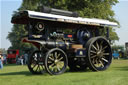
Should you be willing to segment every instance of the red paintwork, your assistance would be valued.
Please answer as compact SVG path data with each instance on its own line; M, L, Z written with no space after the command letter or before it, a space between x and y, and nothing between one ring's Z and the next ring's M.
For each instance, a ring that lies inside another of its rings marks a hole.
M34 41L28 40L27 38L23 38L22 41L23 42L31 43L39 49L40 49L40 44Z
M11 59L11 63L16 63L16 56L19 56L19 50L13 50L11 49L6 52L8 52L7 57L8 60Z
M68 38L72 38L72 35L68 35Z

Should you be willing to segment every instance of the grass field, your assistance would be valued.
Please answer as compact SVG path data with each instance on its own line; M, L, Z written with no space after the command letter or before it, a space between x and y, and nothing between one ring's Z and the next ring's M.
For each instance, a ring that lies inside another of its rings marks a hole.
M0 85L128 85L128 60L113 60L113 61L110 67L106 71L98 72L93 72L89 70L88 70L84 72L66 72L61 75L53 76L50 75L46 73L47 74L41 75L34 75L29 72L27 66L13 65L7 65L1 70L0 71Z

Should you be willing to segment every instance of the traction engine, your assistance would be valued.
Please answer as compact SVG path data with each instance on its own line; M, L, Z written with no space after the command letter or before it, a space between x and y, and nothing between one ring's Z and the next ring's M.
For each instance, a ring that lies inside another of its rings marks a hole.
M117 23L111 22L107 20L95 19L86 18L82 18L78 16L78 13L74 12L67 11L55 9L48 8L46 7L42 7L44 8L39 11L41 12L29 11L30 10L20 12L16 15L12 17L12 23L17 24L25 24L26 28L26 31L28 31L28 36L22 39L23 42L31 43L36 46L38 50L33 52L29 57L28 67L30 71L34 74L42 74L46 72L46 70L49 74L54 75L63 74L68 66L71 71L78 71L87 69L87 67L93 71L101 71L105 70L110 66L112 59L112 54L111 47L109 43L109 27L117 26Z

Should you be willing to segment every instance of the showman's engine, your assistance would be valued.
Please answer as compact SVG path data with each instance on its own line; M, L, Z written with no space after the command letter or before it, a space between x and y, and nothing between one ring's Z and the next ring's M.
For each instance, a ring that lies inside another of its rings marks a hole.
M42 74L46 72L46 71L52 75L55 75L60 74L66 71L67 65L71 71L77 71L84 70L88 67L93 71L99 71L106 70L109 66L111 63L112 58L112 54L111 47L109 43L110 40L109 35L109 27L112 27L117 26L117 23L108 21L108 20L85 18L79 17L78 13L77 12L73 12L56 9L50 8L44 6L40 8L39 7L40 12L34 11L28 11L30 10L22 11L18 12L17 14L12 17L12 21L11 22L15 24L23 24L27 27L25 27L28 32L28 36L22 39L23 42L31 43L36 46L38 50L33 52L29 57L28 66L29 70L34 74Z

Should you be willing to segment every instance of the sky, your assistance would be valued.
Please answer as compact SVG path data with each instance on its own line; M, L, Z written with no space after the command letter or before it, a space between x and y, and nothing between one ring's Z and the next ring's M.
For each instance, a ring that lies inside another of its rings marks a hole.
M15 11L21 6L22 0L0 0L0 48L2 48L9 49L7 48L11 46L11 44L7 38L8 33L11 32L11 29L13 25L10 21L11 21L11 16L12 18L13 11ZM114 44L118 45L124 45L126 41L127 43L128 41L128 10L127 12L128 8L128 0L119 0L119 3L112 8L115 12L115 17L120 23L121 27L119 28L115 28L117 33L120 38L121 39Z
M115 44L118 45L125 45L125 42L128 42L128 0L118 0L121 2L119 3L115 6L114 5L113 9L115 12L115 17L120 23L121 27L116 29L116 31L120 39L118 42L117 40Z

